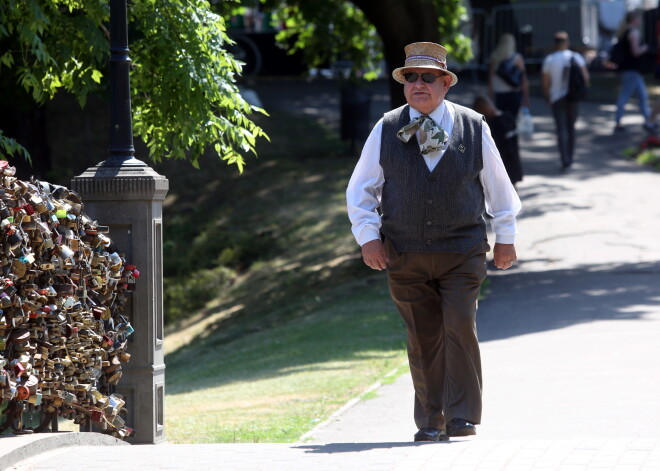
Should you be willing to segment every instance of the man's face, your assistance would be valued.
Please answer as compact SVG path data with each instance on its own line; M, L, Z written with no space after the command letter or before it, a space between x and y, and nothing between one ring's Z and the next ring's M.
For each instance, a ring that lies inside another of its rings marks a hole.
M451 81L451 76L435 69L413 68L404 70L406 74L410 72L417 72L418 76L416 81L411 83L407 81L404 85L404 94L408 104L423 114L429 114L440 105L450 87ZM420 75L424 73L430 73L439 77L432 83L425 83Z

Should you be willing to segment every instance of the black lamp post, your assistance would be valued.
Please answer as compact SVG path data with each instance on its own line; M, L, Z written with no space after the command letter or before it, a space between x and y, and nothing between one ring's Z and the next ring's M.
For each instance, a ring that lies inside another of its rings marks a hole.
M134 160L135 153L133 143L130 91L130 68L131 60L129 56L127 14L127 0L110 0L110 87L111 92L110 101L110 125L109 156L102 165L117 167L133 163L128 161Z
M127 0L109 0L110 8L110 130L108 156L104 161L89 168L71 181L72 189L80 194L85 202L86 213L93 219L104 222L112 230L112 239L130 261L139 267L142 274L125 312L135 330L129 341L131 363L122 367L122 382L116 386L116 392L126 398L126 422L135 428L136 435L128 439L131 443L157 443L165 440L164 423L164 398L165 378L162 289L162 206L169 187L167 179L136 158L133 144L129 74L131 61L129 57L127 11Z

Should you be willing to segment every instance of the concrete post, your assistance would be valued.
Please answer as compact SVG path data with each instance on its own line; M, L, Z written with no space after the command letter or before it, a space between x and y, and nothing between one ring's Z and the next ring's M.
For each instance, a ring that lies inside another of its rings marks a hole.
M130 362L123 367L123 375L115 392L126 396L127 425L136 430L136 436L127 440L132 443L158 443L165 440L164 427L164 399L165 371L163 341L162 244L162 204L168 189L168 180L141 161L134 158L123 160L109 158L72 179L71 188L80 194L84 203L84 210L87 215L101 224L110 226L110 237L124 255L128 263L136 264L141 273L125 311L136 331L129 337L128 351L131 355Z

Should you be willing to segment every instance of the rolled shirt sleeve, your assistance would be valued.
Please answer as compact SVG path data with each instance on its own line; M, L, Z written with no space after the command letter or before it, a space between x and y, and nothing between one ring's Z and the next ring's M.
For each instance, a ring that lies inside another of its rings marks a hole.
M361 246L370 241L380 238L381 219L376 209L380 206L382 187L384 183L383 169L380 165L380 155L382 124L382 118L374 127L366 141L359 160L350 179L346 192L348 216L352 224L352 232L357 242Z

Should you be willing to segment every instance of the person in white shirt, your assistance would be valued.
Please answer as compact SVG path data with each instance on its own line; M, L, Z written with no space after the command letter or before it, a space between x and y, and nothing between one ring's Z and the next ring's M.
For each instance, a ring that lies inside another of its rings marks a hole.
M579 110L577 101L569 101L565 99L568 89L568 83L567 68L572 58L575 59L581 70L587 84L589 83L589 75L584 58L578 53L569 50L569 38L567 33L562 30L554 34L555 51L545 58L542 67L542 90L547 103L551 106L556 127L558 145L561 162L561 170L565 171L573 164L576 137L575 128Z
M457 76L446 68L446 48L434 43L421 42L407 45L405 65L394 70L393 77L403 85L407 104L385 114L370 133L347 188L347 206L354 236L361 247L364 263L375 270L387 270L391 296L408 328L408 356L415 392L414 420L419 430L414 436L414 441L440 441L452 436L474 435L481 418L481 364L476 328L476 312L479 289L486 274L486 254L489 249L483 212L492 216L492 228L495 233L494 262L498 268L509 269L516 260L515 240L516 218L522 205L509 179L488 127L482 116L470 109L445 100L445 95L457 81Z

